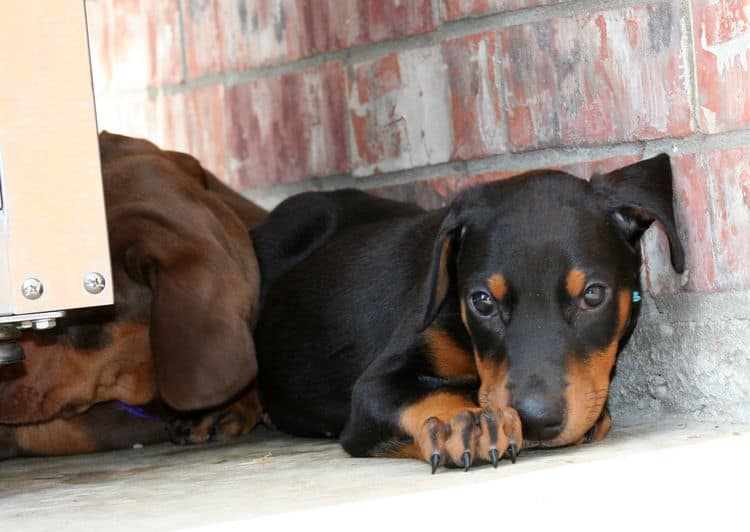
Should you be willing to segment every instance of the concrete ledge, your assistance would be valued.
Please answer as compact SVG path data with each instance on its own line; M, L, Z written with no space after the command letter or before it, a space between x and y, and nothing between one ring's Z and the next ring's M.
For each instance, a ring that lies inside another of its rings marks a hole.
M294 438L260 428L234 444L177 447L166 444L111 453L52 459L18 459L1 463L0 518L4 530L61 532L156 530L293 530L290 525L304 525L303 530L465 530L491 528L503 529L531 524L531 529L605 526L614 530L684 530L725 528L729 530L746 529L746 490L731 483L735 478L741 485L750 474L750 462L745 458L750 438L747 425L701 423L664 419L649 425L618 426L602 443L554 450L524 452L514 466L503 459L497 470L485 465L467 472L443 469L433 477L425 463L404 459L352 459L334 441Z
M699 419L750 420L750 291L707 294L683 293L666 297L645 297L642 315L635 333L627 349L621 354L610 398L610 405L615 419L650 418L666 414L687 415Z

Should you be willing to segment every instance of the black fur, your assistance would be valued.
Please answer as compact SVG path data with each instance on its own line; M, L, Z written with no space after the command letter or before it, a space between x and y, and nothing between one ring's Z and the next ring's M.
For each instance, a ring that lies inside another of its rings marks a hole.
M256 334L262 400L274 424L289 433L312 436L338 436L346 451L357 456L372 455L390 444L411 442L398 423L403 409L436 390L449 390L476 399L479 382L438 375L424 335L427 328L444 331L464 350L494 364L507 364L512 407L532 403L530 415L521 414L525 432L543 434L533 423L565 415L563 392L568 382L566 363L583 360L612 341L617 329L617 295L622 290L639 290L640 235L656 219L670 238L673 264L679 272L684 268L684 254L676 232L672 207L672 182L668 156L664 155L586 182L561 172L541 171L464 190L447 208L429 211L352 190L298 195L282 203L252 235L261 267L264 303ZM575 267L585 271L589 279L608 286L608 300L596 311L581 312L578 301L565 292L565 274ZM507 280L509 291L493 317L483 318L471 310L471 293L485 288L488 277L500 271ZM638 309L636 304L619 348L625 344L636 324ZM462 321L460 301L465 301L468 329ZM441 291L442 275L447 276L447 289Z

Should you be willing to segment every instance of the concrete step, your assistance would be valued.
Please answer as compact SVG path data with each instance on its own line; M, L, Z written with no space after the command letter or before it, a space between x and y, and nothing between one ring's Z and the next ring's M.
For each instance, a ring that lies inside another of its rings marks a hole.
M0 463L0 521L2 530L62 531L177 530L272 530L293 527L358 530L435 529L478 526L501 530L513 525L535 530L545 527L661 530L716 529L750 529L747 498L750 475L750 424L688 421L675 418L645 424L631 423L616 427L604 442L572 448L523 452L515 466L504 460L497 470L485 465L467 472L443 469L433 476L425 464L407 459L350 459L334 441L294 438L261 428L235 443L178 448L169 444L77 457L18 459Z

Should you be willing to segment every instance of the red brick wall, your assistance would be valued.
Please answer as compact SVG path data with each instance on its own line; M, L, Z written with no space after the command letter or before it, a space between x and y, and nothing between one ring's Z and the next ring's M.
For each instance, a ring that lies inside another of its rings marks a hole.
M461 187L539 167L560 167L584 178L665 150L672 154L676 176L677 215L688 252L689 275L680 280L670 272L664 238L653 230L646 240L645 282L652 292L667 293L683 290L706 292L750 288L750 0L592 1L500 0L87 0L94 79L100 127L150 138L161 145L193 153L233 187L269 204L299 190L356 186L431 206L444 205Z

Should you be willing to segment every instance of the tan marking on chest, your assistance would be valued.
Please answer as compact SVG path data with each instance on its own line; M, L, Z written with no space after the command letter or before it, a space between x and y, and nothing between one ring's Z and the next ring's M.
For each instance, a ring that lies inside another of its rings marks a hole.
M425 339L428 345L429 350L435 374L440 377L450 379L472 380L477 378L477 374L473 358L471 353L460 346L449 334L442 330L435 328L430 328L425 333Z

